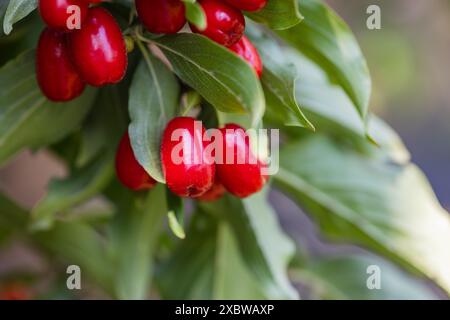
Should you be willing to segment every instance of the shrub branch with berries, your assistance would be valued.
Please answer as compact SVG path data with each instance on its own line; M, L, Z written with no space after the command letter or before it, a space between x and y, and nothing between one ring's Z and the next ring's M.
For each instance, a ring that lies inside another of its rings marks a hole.
M125 299L161 298L184 299L299 299L295 283L305 284L316 298L371 298L376 297L421 298L433 296L428 287L401 272L400 268L433 281L444 290L450 292L450 250L450 221L395 131L368 110L372 84L365 59L350 29L338 15L320 0L39 0L0 0L0 14L4 32L0 36L0 163L6 164L23 149L47 150L67 167L68 177L49 182L46 195L32 208L21 208L6 192L0 196L0 242L20 236L43 252L56 270L65 265L79 265L87 277L83 281L102 290L107 297ZM315 220L327 239L357 244L374 253L312 257L291 236L296 235L295 224L285 223L283 229L268 199L269 193L277 208L287 201L284 193ZM366 291L365 280L350 276L340 282L341 273L365 276L367 265L381 265L394 281L377 293ZM251 130L267 132L266 143L256 149ZM269 139L274 129L279 130L279 139ZM232 161L219 161L219 154ZM267 174L269 165L278 169Z

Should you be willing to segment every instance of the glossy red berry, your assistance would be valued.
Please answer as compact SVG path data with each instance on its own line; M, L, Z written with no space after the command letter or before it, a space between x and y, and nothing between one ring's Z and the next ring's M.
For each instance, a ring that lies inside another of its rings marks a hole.
M66 44L66 34L56 30L46 28L41 34L36 53L36 69L37 81L42 92L49 100L56 101L68 101L74 99L82 93L85 87L85 83L81 79L77 71L71 62L68 50Z
M139 18L147 29L149 31L153 33L161 33L168 34L177 33L186 24L185 11L185 4L180 0L136 0L136 7Z
M120 82L126 73L127 63L127 54L125 41L119 26L112 15L106 10L99 7L91 8L81 30L77 30L69 34L69 45L73 62L84 81L93 86L100 86Z
M252 66L259 77L261 77L263 70L263 66L261 58L257 50L247 37L244 36L235 44L228 48L237 54L245 60Z
M205 130L201 123L190 117L178 117L169 122L164 132L161 145L161 158L163 170L168 188L174 193L182 197L196 197L200 196L210 189L214 183L215 171L214 159L206 154L205 150L207 143L203 138Z
M225 0L225 2L238 9L241 10L255 12L253 11L258 11L265 7L267 3L267 0Z
M228 47L239 41L243 34L245 29L245 21L244 17L240 11L219 0L202 0L200 3L206 15L207 21L207 26L205 30L199 30L194 25L190 25L193 32L202 34L214 41Z
M119 145L116 155L116 159L115 163L116 169L116 173L119 180L128 188L135 191L151 189L157 182L151 177L139 163L136 159L132 148L128 132L126 132L122 138Z
M243 128L234 124L229 124L220 130L223 137L223 151L216 163L217 176L228 192L238 197L243 198L247 197L261 190L268 179L263 173L264 164L256 158L250 148L250 144L249 137Z
M79 0L39 0L39 8L40 14L42 18L47 25L52 28L69 31L68 23L71 18L75 13L75 11L70 11L71 7L76 6L79 8L80 18L80 23L84 21L87 15L88 9L88 5L85 1Z
M223 197L226 192L225 188L216 175L216 178L214 183L212 187L204 194L196 199L202 201L206 202L210 202L215 201Z

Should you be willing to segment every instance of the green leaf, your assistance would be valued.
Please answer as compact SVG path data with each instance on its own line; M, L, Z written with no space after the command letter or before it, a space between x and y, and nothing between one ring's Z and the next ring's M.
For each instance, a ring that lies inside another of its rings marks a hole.
M14 233L18 231L23 231L27 221L28 217L28 213L23 209L4 195L0 193L0 242L8 237Z
M296 100L296 81L298 77L298 72L289 60L286 59L282 48L275 38L265 34L253 25L247 25L247 31L251 40L257 47L263 61L264 67L264 71L261 78L267 102L266 108L283 118L285 125L305 127L314 130L314 126L310 122L303 113Z
M186 17L188 21L194 25L200 30L204 30L207 26L207 22L205 13L201 6L198 2L194 1L185 0L182 2L184 2L186 9Z
M0 69L0 163L3 163L23 148L37 148L51 144L61 139L78 127L88 112L95 97L96 90L90 88L79 98L66 103L53 103L46 99L41 93L35 78L34 51L21 55Z
M39 202L32 212L31 228L34 230L41 230L51 228L58 213L61 213L91 198L102 191L111 180L114 175L113 158L111 154L106 154L81 169L75 169L68 178L60 180L54 180L50 182L47 195Z
M366 122L359 116L354 105L345 92L339 85L332 82L321 68L311 60L290 48L282 47L285 64L295 69L299 75L295 85L295 94L303 112L314 124L318 132L325 132L333 136L350 138L370 153L374 155L380 155L380 147L385 156L396 162L403 163L408 161L410 157L409 153L397 133L382 120L372 114L367 117ZM279 126L296 123L297 117L292 113L280 112L280 102L266 91L267 109L265 116L265 121L274 126ZM300 132L286 129L285 133L297 136ZM368 143L368 137L376 142L377 146Z
M121 137L127 129L129 121L127 109L128 91L125 100L122 97L118 84L114 86L108 86L101 88L94 103L95 107L91 111L83 124L80 137L80 144L77 151L75 164L78 168L85 166L96 159L102 154L109 152L115 152Z
M114 258L114 262L117 267L115 279L115 290L116 294L119 299L145 299L149 291L153 272L153 263L155 247L160 234L163 230L163 224L167 211L165 189L163 185L159 185L152 189L144 198L133 199L134 195L126 196L123 205L119 205L117 214L112 226L111 235L111 247Z
M74 213L80 209L72 207L81 205L104 189L114 176L113 163L113 156L117 148L117 144L128 121L121 104L121 99L118 86L109 86L100 89L95 102L95 107L91 111L84 124L80 136L81 140L79 144L75 143L75 152L74 157L76 161L71 166L72 173L68 178L50 181L47 194L32 211L31 229L46 229L51 227L56 218L73 219L81 220L80 215ZM95 212L87 217L83 214L84 219L93 219L94 216L105 217L109 216L109 212L104 208L99 212ZM69 142L63 141L63 147L74 145Z
M304 21L296 26L287 30L277 32L278 35L291 45L312 59L325 70L329 78L338 82L348 95L356 107L359 114L363 119L366 116L371 92L371 81L367 65L358 44L351 31L342 19L327 6L320 1L316 0L296 0L299 1L301 11L305 17Z
M381 119L371 114L368 119L368 123L367 127L368 135L378 145L368 144L367 141L361 143L363 148L367 148L372 157L376 157L378 156L399 164L406 164L411 160L411 156L403 142L397 133L386 123Z
M174 235L181 239L185 239L186 235L184 229L184 202L182 198L174 194L169 190L166 191L167 196L168 212L168 218L169 226L172 231Z
M113 273L112 262L104 244L104 239L91 227L82 223L74 223L56 222L55 227L48 231L40 232L34 234L33 239L38 245L53 256L62 260L65 264L65 268L69 265L78 265L81 269L83 278L84 273L90 281L99 285L109 294L113 294ZM82 280L82 288L84 288L84 280Z
M290 28L300 23L303 19L298 7L298 3L297 0L269 0L266 6L261 10L257 12L252 13L248 12L246 13L249 17L255 21L266 25L274 30L281 30Z
M176 115L180 89L177 81L175 77L162 62L151 56L145 51L146 56L139 66L134 76L130 90L129 105L129 111L131 119L131 123L129 129L130 137L135 155L139 162L145 169L151 177L160 182L164 183L165 179L162 171L160 155L160 143L163 132L168 122Z
M437 298L426 284L411 277L383 259L370 255L354 254L352 255L333 256L315 259L299 269L294 270L292 273L293 278L306 285L311 291L313 298L317 298L333 300L414 300L436 299ZM369 267L371 266L377 267L380 272L380 289L368 289L367 282L373 273Z
M193 218L185 240L181 242L168 261L161 265L156 278L163 299L267 299L261 289L260 284L253 275L252 270L247 268L243 260L231 228L225 221L215 219L211 216L202 212L196 212Z
M428 182L421 172L413 165L396 165L381 158L371 158L344 147L338 147L325 137L317 136L288 146L280 153L281 167L276 177L276 184L291 194L320 224L322 230L333 239L349 241L366 247L386 256L410 270L426 276L450 293L450 279L448 271L450 267L450 252L446 245L450 242L450 216L439 204Z
M10 0L9 4L7 8L6 13L3 20L3 30L5 34L9 35L13 28L13 24L19 21L24 18L33 11L37 8L37 0Z
M3 25L4 18L9 2L7 0L0 0L0 25L4 26ZM3 28L0 32L0 37L2 37L4 35Z
M298 294L290 283L287 274L287 267L295 252L295 247L293 243L284 233L278 223L275 212L271 208L266 199L265 191L260 193L242 201L231 196L227 196L222 200L209 204L203 205L204 209L212 213L220 213L224 218L228 220L236 238L244 261L260 284L266 296L272 299L294 299L298 298Z
M293 87L296 102L300 105L307 118L311 120L319 132L324 131L336 135L348 135L359 137L366 138L366 133L365 122L359 115L355 106L343 89L339 84L335 83L319 65L301 53L289 47L278 44L279 48L282 52L282 58L278 59L283 62L286 67L290 69L292 73L298 75L295 83ZM272 95L266 89L267 107L265 118L268 122L276 125L295 124L298 118L294 112L279 112L287 108L280 108L281 102ZM274 47L282 40L274 35L269 36L267 34L263 37L271 39L274 43L267 41L259 42L261 30L251 26L250 30L250 36L255 42L259 50L264 52L264 44Z
M234 233L231 227L227 224L223 223L218 226L217 235L217 243L216 268L217 276L215 279L213 290L213 297L218 300L225 299L264 299L264 297L271 297L265 294L261 285L253 274L251 269L244 262Z
M284 51L286 60L291 62L293 66L297 71L299 75L295 88L297 100L307 116L315 124L317 131L327 131L335 133L344 131L356 136L365 137L366 133L365 123L358 114L354 103L350 100L342 87L332 81L322 69L315 63L301 54L287 48Z
M65 212L63 216L58 216L58 220L66 222L84 223L88 224L92 226L102 226L111 220L115 213L115 206L109 201L103 197L99 196L78 205Z
M183 94L181 101L182 107L180 114L184 116L188 115L191 110L201 104L202 100L201 96L195 91L191 90Z
M165 36L154 41L164 53L172 65L176 74L185 82L202 95L204 99L220 111L231 113L251 113L252 124L258 124L264 113L265 106L264 95L259 80L250 65L229 50L200 35L194 34L181 33L181 34Z

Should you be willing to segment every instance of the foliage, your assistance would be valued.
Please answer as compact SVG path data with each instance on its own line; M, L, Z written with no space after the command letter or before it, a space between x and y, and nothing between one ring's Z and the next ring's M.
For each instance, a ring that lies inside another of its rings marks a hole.
M307 284L318 298L407 298L433 298L432 294L418 278L432 280L445 291L450 293L450 217L437 201L425 177L409 160L408 152L395 132L369 111L371 80L365 60L355 38L346 24L320 0L270 0L265 10L248 15L247 35L257 46L266 68L260 81L249 65L225 48L200 35L183 32L175 35L160 36L132 34L139 50L130 55L128 75L120 85L99 89L90 88L79 98L63 105L48 101L40 92L35 79L34 49L41 23L35 16L36 0L0 0L0 14L4 32L0 36L0 82L0 162L4 164L24 149L46 149L58 156L71 173L66 179L51 182L46 196L29 213L2 194L0 198L0 238L2 242L20 234L59 262L80 265L92 283L114 298L145 299L151 292L163 298L268 299L299 299L293 281ZM133 148L139 162L151 176L164 184L159 154L161 132L170 119L185 112L186 96L194 99L189 108L202 104L200 116L205 122L220 123L232 119L249 127L280 127L283 138L279 172L272 179L272 185L261 193L244 200L227 196L219 201L206 204L191 202L194 211L185 228L183 219L162 184L147 193L131 193L118 184L113 173L114 154L118 140L128 124ZM301 257L302 263L293 263L300 255L294 242L280 227L277 216L266 199L271 187L283 191L311 216L329 240L358 244L379 256ZM365 265L381 265L389 287L375 293L362 287ZM74 212L95 197L106 202L110 212L101 219L95 219L106 207L97 208L76 219ZM131 1L113 1L106 6L123 21L128 20ZM189 21L201 26L205 19L194 1L187 1ZM184 240L173 237L166 225L169 211L170 224L178 235L186 235ZM407 277L398 268L411 272Z

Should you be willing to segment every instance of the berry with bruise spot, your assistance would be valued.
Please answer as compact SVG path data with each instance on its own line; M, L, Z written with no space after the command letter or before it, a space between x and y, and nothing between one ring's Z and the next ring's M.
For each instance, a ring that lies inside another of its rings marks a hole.
M205 12L207 21L207 26L205 30L200 30L192 24L189 24L193 32L205 35L205 36L218 43L227 47L232 45L239 41L243 34L245 29L245 21L244 17L240 11L221 1L215 0L203 0L199 2Z

